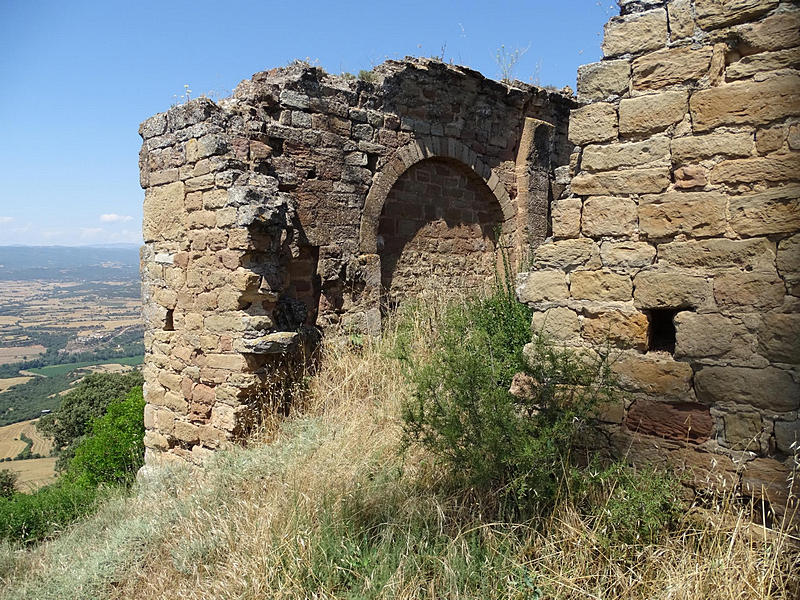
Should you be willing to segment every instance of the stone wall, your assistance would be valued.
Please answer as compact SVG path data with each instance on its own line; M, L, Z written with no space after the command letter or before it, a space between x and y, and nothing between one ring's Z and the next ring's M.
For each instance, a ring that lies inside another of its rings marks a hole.
M786 504L800 436L800 233L800 10L796 3L776 0L621 0L622 12L605 26L604 60L578 69L578 97L585 105L572 111L568 137L575 146L567 173L559 176L570 185L552 207L552 238L536 249L532 269L518 277L518 296L535 308L533 327L570 347L611 347L612 366L627 395L617 408L607 411L603 437L586 443L647 461L669 462L692 473L696 487L740 485L743 492L768 501L779 512Z
M550 196L559 196L564 185L555 181L554 171L569 162L568 113L577 104L567 96L519 83L511 87L487 79L473 71L431 60L387 62L374 71L374 82L346 80L302 64L260 73L240 84L231 98L216 103L200 98L155 116L142 124L141 183L145 190L142 261L145 332L146 462L178 459L199 462L213 449L244 434L256 420L266 390L281 382L289 365L324 333L353 330L379 332L382 311L406 296L440 285L473 287L492 275L492 261L498 245L504 245L517 261L548 236Z

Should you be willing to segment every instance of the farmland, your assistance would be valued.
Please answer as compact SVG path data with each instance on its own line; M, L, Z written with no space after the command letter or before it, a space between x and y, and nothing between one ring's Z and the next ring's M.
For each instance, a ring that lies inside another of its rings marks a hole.
M29 492L34 490L55 480L55 463L57 459L53 457L32 459L9 462L4 462L0 468L9 470L18 473L17 488L21 491Z
M62 395L88 373L98 371L119 371L141 365L143 352L138 269L138 250L134 248L104 248L0 247L0 427L36 418L44 411L57 409Z

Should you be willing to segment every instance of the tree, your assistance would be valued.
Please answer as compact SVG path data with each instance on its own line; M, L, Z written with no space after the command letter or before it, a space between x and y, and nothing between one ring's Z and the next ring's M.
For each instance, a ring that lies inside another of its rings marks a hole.
M128 484L134 479L137 471L143 463L144 448L143 439L145 431L143 421L144 403L141 386L131 390L125 399L111 402L103 416L92 420L90 432L76 447L67 472L67 478L73 478L90 486L96 486L102 483L109 484Z
M141 372L134 371L126 374L93 374L86 377L71 391L63 397L60 408L52 413L41 417L37 424L38 429L53 439L54 447L60 454L56 469L64 470L78 445L90 430L92 420L102 416L111 402L124 397L134 388L142 385L143 379Z
M16 491L16 483L18 478L18 474L9 470L0 470L0 498L6 498L10 499Z

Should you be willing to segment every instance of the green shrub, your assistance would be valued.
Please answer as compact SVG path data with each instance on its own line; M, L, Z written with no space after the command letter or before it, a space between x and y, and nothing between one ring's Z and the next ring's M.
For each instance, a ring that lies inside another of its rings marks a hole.
M125 397L131 389L143 385L142 373L135 371L124 374L94 374L86 376L76 387L62 398L60 408L52 413L41 417L37 424L37 428L53 440L55 450L59 455L56 467L60 471L66 468L78 444L82 441L89 431L92 420L105 414L108 405L114 400Z
M438 324L429 360L414 360L407 350L400 355L408 361L414 389L413 397L402 408L405 444L419 443L445 462L472 486L500 491L512 511L549 508L556 497L569 461L568 454L574 436L598 402L612 400L613 390L607 361L599 354L590 359L556 347L537 335L523 358L523 348L530 339L531 310L516 300L513 290L498 285L491 296L450 306ZM535 382L526 398L514 397L508 392L514 373L526 372Z
M131 483L135 477L137 470L142 466L144 450L143 439L145 431L143 421L144 402L141 387L132 389L125 399L111 402L103 416L92 420L90 427L90 433L77 447L66 474L67 478L82 482L90 487L102 484L123 485Z
M97 491L80 483L63 481L44 487L31 494L16 493L11 497L0 498L0 537L11 541L27 543L41 540L54 534L65 525L92 511L94 507Z
M18 478L18 474L9 470L4 469L0 471L0 498L12 498L16 490L16 485Z
M632 546L660 543L677 525L683 512L680 483L668 472L651 467L633 468L619 461L603 467L592 466L584 469L572 469L569 487L569 498L583 513L594 517L599 539L609 546L622 544Z

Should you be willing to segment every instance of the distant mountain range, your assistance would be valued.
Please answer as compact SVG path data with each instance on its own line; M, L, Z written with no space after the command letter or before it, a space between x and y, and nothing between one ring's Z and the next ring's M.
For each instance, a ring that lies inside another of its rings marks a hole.
M19 280L84 281L133 280L139 278L139 257L138 246L133 244L110 244L93 246L0 246L0 280Z

